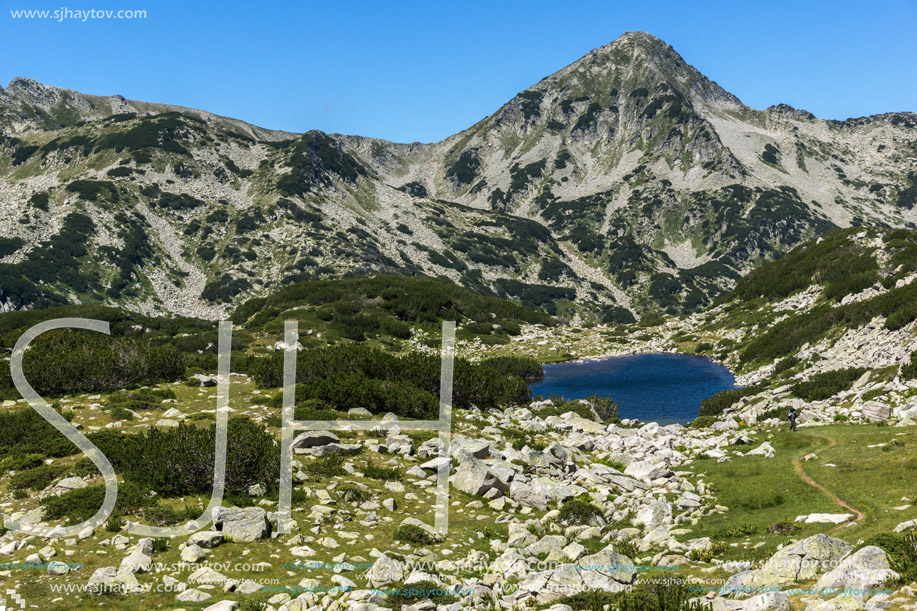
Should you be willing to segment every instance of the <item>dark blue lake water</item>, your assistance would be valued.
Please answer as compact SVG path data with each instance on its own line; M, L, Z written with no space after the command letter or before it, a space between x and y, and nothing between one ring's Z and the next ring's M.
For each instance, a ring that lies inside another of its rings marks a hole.
M663 353L649 353L588 362L544 365L545 378L529 385L534 394L548 398L552 392L570 400L594 395L609 396L618 402L621 417L663 424L686 423L697 417L700 401L722 390L736 388L734 377L728 369L703 357Z

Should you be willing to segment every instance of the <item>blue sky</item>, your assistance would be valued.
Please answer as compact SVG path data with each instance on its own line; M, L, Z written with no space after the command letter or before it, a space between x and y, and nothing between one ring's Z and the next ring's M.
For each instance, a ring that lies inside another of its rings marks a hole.
M763 108L782 101L825 118L840 119L890 111L917 110L917 2L910 0L847 2L598 2L489 1L485 2L285 2L249 4L211 1L157 2L146 0L0 0L0 85L18 76L99 95L121 94L128 98L201 108L266 127L300 132L313 129L378 137L396 141L436 141L465 128L493 112L516 93L628 30L645 30L669 43L691 64L752 107ZM12 19L10 10L62 9L147 10L145 20Z

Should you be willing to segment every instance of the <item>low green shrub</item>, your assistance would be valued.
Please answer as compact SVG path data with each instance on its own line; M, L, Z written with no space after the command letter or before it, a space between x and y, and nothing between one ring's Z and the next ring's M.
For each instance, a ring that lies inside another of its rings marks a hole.
M335 489L335 494L340 497L342 501L353 503L360 503L368 500L373 497L371 491L362 489L354 484L345 484Z
M403 478L403 472L398 468L388 468L372 464L367 464L362 470L364 476L373 479L387 481L401 481Z
M399 541L420 545L431 545L437 543L436 538L419 526L408 524L401 524L395 532L395 539Z
M702 400L699 412L699 416L712 416L722 413L742 398L756 394L764 390L763 384L759 384L732 390L724 390L708 398Z
M690 555L691 559L700 562L711 562L713 558L723 553L726 549L726 546L723 542L715 541L708 547L698 550L691 550Z
M122 391L114 393L107 398L106 402L106 406L110 408L115 407L119 407L135 411L142 410L161 409L163 405L163 401L176 398L174 392L168 388L162 389L143 389L135 391Z
M320 458L304 466L304 470L307 474L319 477L332 477L344 475L347 472L342 467L344 460L342 455L329 455Z
M593 525L598 523L603 517L602 510L586 500L572 498L565 501L560 509L558 520L564 523L572 525Z
M41 466L44 462L45 458L43 454L36 453L22 454L17 453L9 455L0 460L0 470L5 471L19 471L25 469L30 469Z
M215 424L205 429L181 423L178 427L167 429L150 428L144 434L134 435L110 431L91 432L88 436L109 459L117 472L127 480L166 497L209 493L213 485L213 464L215 448ZM267 430L244 416L235 416L228 420L225 488L227 493L243 494L252 484L275 482L279 468L279 445Z
M758 532L758 528L750 523L745 523L741 525L728 528L717 532L714 536L717 538L736 538L743 537L755 534Z
M683 584L663 585L637 581L629 590L618 593L610 593L599 590L589 590L566 596L543 606L543 609L553 604L567 605L575 611L707 611L710 607L705 602L692 600L697 598L697 592Z
M812 375L808 381L797 383L790 388L791 392L798 397L810 401L818 401L827 399L851 387L862 375L868 371L866 368L858 367L825 372Z
M44 499L41 503L45 509L44 517L48 520L67 519L71 524L85 521L94 515L102 505L105 495L105 484L99 484L69 491L57 497L51 497ZM124 515L133 514L144 507L152 506L156 502L145 495L145 490L130 482L122 482L118 488L118 496L112 520L117 520L118 527L114 532L120 531L120 516Z
M693 420L688 424L688 428L697 429L706 428L712 425L717 419L715 415L701 415Z
M543 366L538 362L533 359L525 357L507 356L487 358L481 362L482 365L492 370L501 375L511 375L519 377L525 380L536 380L544 377Z
M48 487L55 479L67 471L67 468L59 465L47 465L43 464L33 468L18 472L10 478L9 483L10 489L22 489L27 488L38 491Z

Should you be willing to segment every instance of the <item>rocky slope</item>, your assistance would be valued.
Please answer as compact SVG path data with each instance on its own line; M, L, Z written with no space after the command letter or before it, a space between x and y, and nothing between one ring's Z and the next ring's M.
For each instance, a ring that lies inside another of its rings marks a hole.
M52 599L56 609L78 609L100 600L122 607L182 604L214 611L247 606L282 611L341 609L422 611L431 610L549 608L564 611L574 607L553 604L583 593L613 594L632 587L660 588L659 583L680 584L715 610L786 610L792 607L816 610L914 608L914 586L864 594L898 578L883 550L871 545L858 550L849 542L822 534L784 541L759 561L722 561L723 543L695 533L708 520L735 510L717 503L716 490L692 469L704 459L741 462L772 452L773 429L745 429L742 433L637 423L601 424L547 401L497 410L455 410L455 432L446 457L435 438L423 441L399 432L397 418L386 417L375 432L364 433L303 433L295 439L294 476L298 499L293 509L294 534L278 536L274 499L265 496L263 487L252 487L251 507L221 508L211 528L166 544L120 531L117 525L82 531L76 539L54 540L8 532L0 536L0 552L14 567L30 563L47 565L47 572L7 572L5 587L22 594L30 603ZM436 472L441 462L452 463L450 529L444 541L427 525L435 495ZM88 430L99 429L99 395L71 397L63 401ZM99 478L68 476L46 487L40 498L72 494L97 483ZM263 406L249 403L247 381L242 376L234 386L236 411L263 419ZM32 525L44 519L32 499L11 499L13 515ZM340 476L324 477L313 467L335 454L343 458ZM170 410L176 419L192 419L198 406L182 397ZM381 482L368 468L381 465L401 475ZM758 547L745 538L739 549L753 559ZM140 431L154 422L146 416L129 425ZM841 593L848 588L862 589L863 594Z
M681 312L699 309L752 267L833 226L872 224L907 226L915 220L917 117L907 112L843 121L825 121L785 106L753 110L688 65L671 47L645 33L628 33L518 94L496 113L461 133L434 144L399 144L353 136L273 132L197 110L82 94L16 78L0 96L0 308L15 309L68 301L116 303L145 312L172 312L216 319L235 301L268 293L289 280L379 270L447 276L465 286L589 320L624 321L651 311Z

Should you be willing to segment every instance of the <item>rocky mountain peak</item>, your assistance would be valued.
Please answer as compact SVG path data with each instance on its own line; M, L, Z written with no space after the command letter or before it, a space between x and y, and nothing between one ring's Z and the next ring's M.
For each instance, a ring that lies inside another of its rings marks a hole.
M917 139L915 114L900 113L838 122L823 121L783 104L761 112L747 107L685 61L670 45L644 32L628 32L513 97L490 117L439 143L405 145L356 136L277 133L201 110L78 93L19 77L0 93L0 298L0 308L77 301L212 317L231 304L302 278L327 278L379 270L444 276L467 287L522 301L532 307L609 322L647 314L697 311L751 269L830 227L873 224L906 226L917 221L917 173L910 162ZM75 280L77 260L93 279L89 284ZM70 247L86 242L84 255Z

